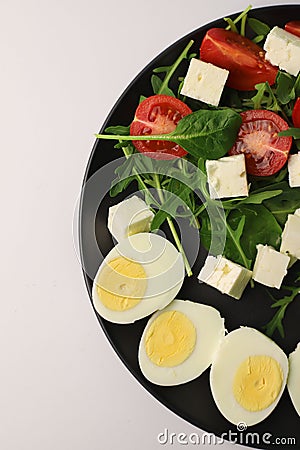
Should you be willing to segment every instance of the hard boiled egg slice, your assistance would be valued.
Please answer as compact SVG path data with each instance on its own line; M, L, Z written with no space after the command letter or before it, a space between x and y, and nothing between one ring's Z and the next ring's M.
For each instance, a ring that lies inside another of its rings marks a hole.
M299 416L300 414L300 344L299 342L294 352L289 355L289 363L290 367L288 379L287 384L289 394L291 398L293 404Z
M97 312L104 318L112 322L121 324L131 323L148 315L159 309L163 308L173 300L182 286L184 275L184 266L182 256L176 249L171 242L159 235L151 233L139 233L122 240L108 254L99 268L93 284L92 295L93 303Z
M249 426L253 425L262 421L271 413L277 404L285 388L288 371L288 361L284 352L272 340L253 328L243 327L229 333L222 341L213 361L210 374L210 385L214 400L218 408L228 421L236 425L242 422Z
M220 341L225 335L224 320L215 308L185 300L175 300L161 311L156 312L150 319L143 333L140 343L138 357L141 370L145 377L154 384L165 386L178 385L194 379L207 369L211 363Z

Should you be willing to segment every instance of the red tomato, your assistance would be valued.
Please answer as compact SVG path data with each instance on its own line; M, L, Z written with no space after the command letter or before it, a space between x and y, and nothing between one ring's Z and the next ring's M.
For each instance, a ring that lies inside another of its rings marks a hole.
M294 106L294 108L292 114L293 125L298 128L300 128L300 97L298 97Z
M300 37L300 22L299 20L297 21L292 21L288 22L285 26L285 30L299 37Z
M157 134L166 134L172 132L176 127L179 121L185 116L193 112L186 104L172 96L164 95L154 95L141 102L136 110L134 120L131 124L130 129L130 135L135 136ZM187 154L184 149L175 143L167 141L157 141L145 140L143 141L132 141L137 150L142 153L147 153L147 156L157 159L172 159L175 157L181 157Z
M266 110L251 110L240 113L243 121L239 131L236 143L229 152L230 155L234 155L244 153L246 162L246 169L248 174L259 176L267 176L275 174L283 167L287 160L292 141L292 137L278 137L278 132L285 130L289 128L288 124L276 113Z
M263 49L247 38L228 30L217 28L212 28L206 34L202 42L200 49L200 59L230 71L227 82L228 87L240 90L254 90L256 84L263 82L268 81L270 85L274 84L278 69L265 60L265 53Z

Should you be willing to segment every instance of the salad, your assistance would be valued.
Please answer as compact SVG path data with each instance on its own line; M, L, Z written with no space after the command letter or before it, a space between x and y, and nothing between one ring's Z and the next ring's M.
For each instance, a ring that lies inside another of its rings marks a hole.
M134 183L144 198L134 195L109 208L107 228L118 242L101 263L93 283L92 298L95 309L105 320L120 324L132 323L151 314L140 340L138 359L141 372L151 383L166 386L178 385L198 378L210 366L210 387L215 404L226 419L237 426L242 422L249 426L260 423L273 411L287 386L296 411L300 415L300 393L298 387L300 368L300 343L289 358L277 344L263 334L270 336L277 330L284 337L284 316L287 308L299 294L299 287L300 177L300 22L289 22L284 29L269 26L249 16L250 6L234 20L225 17L226 28L211 28L197 45L201 51L194 53L194 41L189 42L172 65L156 68L151 78L153 95L140 97L134 116L129 118L128 123L107 128L98 138L116 140L115 148L121 150L125 157L116 171L116 178L111 185L110 196L115 197ZM198 276L198 280L242 302L243 292L259 283L273 299L274 318L259 331L246 326L226 333L226 322L215 307L176 298L186 276L192 276L193 261L178 231L180 219L187 221L208 252L206 261ZM168 226L173 243L156 231ZM288 273L289 285L283 284Z
M248 16L250 7L233 20L226 18L227 27L209 29L202 42L197 43L199 53L189 52L194 44L191 40L171 66L155 68L151 81L153 95L147 98L141 95L134 117L128 118L129 125L112 126L105 130L107 134L97 135L98 139L113 139L118 141L115 147L122 150L126 158L125 163L117 169L117 178L111 187L111 196L115 196L126 189L133 180L144 194L144 198L154 214L150 230L157 230L167 223L184 260L187 275L192 276L192 270L177 233L173 220L182 217L188 217L192 226L199 230L202 244L211 251L213 229L208 211L211 206L224 211L215 227L226 231L226 243L215 243L214 253L251 271L255 266L258 245L264 245L279 252L283 233L289 215L294 214L300 206L300 192L299 183L292 184L287 165L289 158L299 159L297 152L300 148L300 75L295 76L268 61L276 56L278 35L268 25ZM236 155L244 155L246 169L247 193L238 186L224 198L216 187L230 177L230 172L216 180L211 180L208 188L206 180L192 172L191 165L196 167L209 178L207 162L230 158ZM286 294L283 298L274 298L274 289L268 292L274 299L275 316L265 327L265 332L270 336L277 330L284 336L283 319L287 307L298 294L298 272L290 286L285 286ZM286 24L285 30L297 38L300 34L300 21L293 21ZM133 156L136 152L146 156L139 160L139 167L135 169ZM283 278L290 263L285 259L279 278ZM205 64L204 70L193 71L192 64ZM154 198L150 191L154 188L159 192L159 198ZM279 55L278 64L286 67L283 57ZM194 192L200 186L202 202ZM178 172L185 173L185 180L178 176ZM211 195L212 185L216 191L216 196Z

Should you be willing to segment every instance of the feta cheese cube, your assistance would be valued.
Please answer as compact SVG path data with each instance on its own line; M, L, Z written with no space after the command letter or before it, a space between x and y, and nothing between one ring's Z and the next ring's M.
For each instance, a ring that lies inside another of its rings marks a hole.
M290 260L289 256L286 255L277 251L273 247L266 245L259 244L255 247L257 248L257 253L256 258L253 269L253 279L256 281L269 287L274 287L278 289L281 287L282 281L287 272L287 270Z
M203 282L236 299L240 299L243 292L252 275L251 271L227 259L220 255L216 257L209 255L206 260L205 264L201 270L198 276L199 281Z
M145 202L137 196L135 195L109 208L108 219L108 229L116 240L119 241L130 235L142 232L149 232L151 223L153 219L154 215Z
M300 216L296 214L289 214L282 234L280 251L285 254L295 258L300 259Z
M199 100L211 105L218 106L223 89L229 74L228 70L217 67L210 63L207 63L197 59L192 58L190 62L189 68L185 78L183 86L181 90L181 94L197 100Z
M298 154L293 154L289 156L288 162L289 182L290 187L300 187L300 152L296 153Z
M219 198L238 197L243 196L248 196L248 187L244 154L235 155L221 158L217 160L206 160L206 166L210 196L212 199Z
M297 76L300 69L300 38L276 26L270 31L270 32L267 36L264 46L264 49L266 52L265 58L272 64L284 70L292 75Z

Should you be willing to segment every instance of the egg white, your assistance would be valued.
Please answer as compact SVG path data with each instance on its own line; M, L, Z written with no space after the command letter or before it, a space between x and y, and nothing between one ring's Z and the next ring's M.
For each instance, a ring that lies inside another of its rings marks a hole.
M300 416L300 391L299 387L300 381L300 344L299 342L296 348L289 356L289 363L290 367L288 379L287 384L288 391L293 404L296 410L298 415Z
M95 309L105 319L112 322L122 324L132 323L137 320L151 314L155 311L163 308L167 305L175 298L181 287L184 279L184 265L182 256L170 241L159 235L151 233L138 233L127 238L121 241L111 250L102 263L99 268L94 281L92 291L92 298ZM146 273L147 283L146 291L140 302L132 308L122 311L115 311L108 308L102 303L98 295L97 288L97 281L100 273L108 262L120 256L125 257L142 265Z
M224 324L224 320L216 309L210 306L196 303L186 300L175 300L162 311L156 312L150 319L144 331L140 342L138 355L139 365L144 376L153 383L163 386L169 386L183 384L196 378L202 374L209 366L218 347L220 340L224 337L225 331ZM167 311L178 311L186 315L192 322L196 330L196 341L195 348L187 359L177 366L171 367L162 367L155 364L150 360L146 352L145 341L148 329L158 316Z
M262 421L273 411L280 399L285 387L288 373L288 361L287 357L281 348L270 339L255 329L247 327L242 327L227 334L221 343L212 364L210 374L210 387L215 402L219 410L227 420L236 425L242 422L249 426L256 424ZM276 400L268 407L263 410L255 412L248 411L241 406L236 400L233 393L233 381L238 368L247 357L255 355L264 355L274 358L282 368L283 378L282 386L279 394Z

